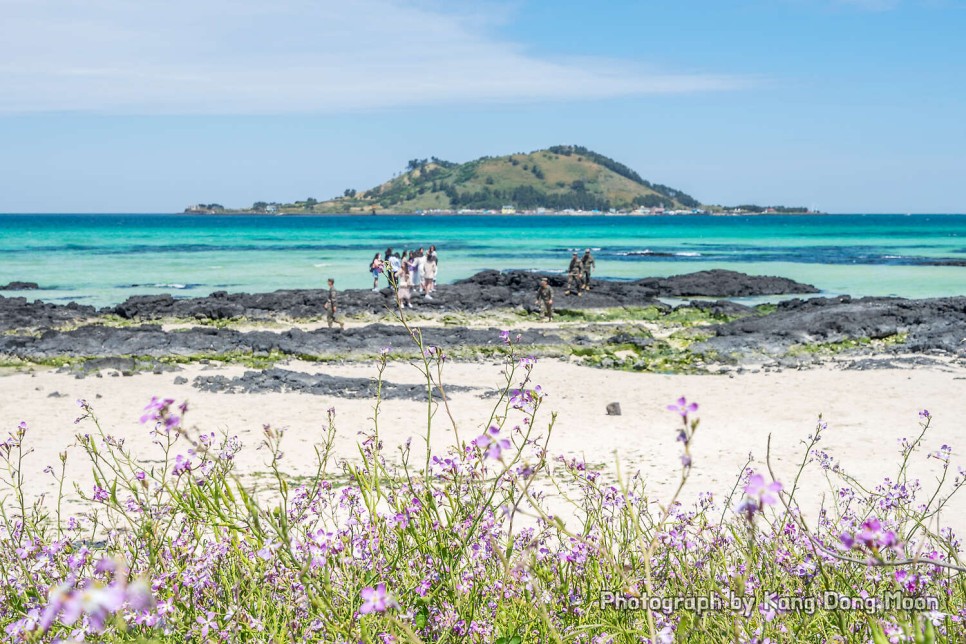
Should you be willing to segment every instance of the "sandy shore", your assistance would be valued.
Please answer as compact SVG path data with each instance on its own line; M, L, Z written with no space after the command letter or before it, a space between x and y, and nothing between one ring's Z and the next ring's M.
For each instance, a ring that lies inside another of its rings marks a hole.
M729 376L662 375L599 370L555 360L543 360L535 367L534 380L549 394L542 409L546 422L552 409L558 414L550 445L551 455L579 456L613 474L618 457L623 471L641 470L659 498L677 480L680 445L674 441L677 418L665 406L682 395L700 403L701 426L693 447L694 471L686 497L710 490L719 498L726 496L751 452L757 468L762 468L769 434L777 477L789 484L801 458L804 439L813 432L819 413L830 425L820 446L837 457L845 469L869 486L895 475L899 462L899 439L918 435L918 411L926 407L935 419L912 470L931 491L942 464L926 455L946 443L954 447L952 473L961 462L958 448L966 443L966 371L952 367L905 370L844 371L827 368L734 374ZM25 420L29 426L28 443L34 450L24 465L30 494L55 492L52 478L42 470L74 441L75 432L93 432L93 426L73 423L79 414L76 399L90 400L106 432L124 440L136 452L152 458L158 455L138 418L151 395L190 401L188 424L202 430L238 435L246 447L238 463L242 471L253 475L264 470L265 453L256 449L265 423L287 429L284 448L287 473L298 476L310 473L314 455L311 446L323 435L327 408L337 408L337 456L356 458L358 433L372 428L374 400L337 398L297 393L232 394L200 392L189 384L172 384L177 375L191 380L211 367L194 364L177 373L80 378L46 369L0 375L0 421L5 432ZM502 364L450 363L445 372L446 383L475 388L450 395L459 433L465 440L480 434L495 401L480 395L501 385ZM422 449L428 409L425 401L383 401L378 426L390 454L410 436L414 451ZM373 364L326 365L290 363L286 368L356 377L375 377ZM831 490L816 468L805 480L802 507L816 509ZM69 449L68 476L89 491L91 478L82 453L77 447ZM966 531L966 498L955 498L943 516L943 524ZM436 414L432 444L441 452L455 435L441 408ZM421 376L410 364L390 364L385 378L398 383L418 382ZM606 416L605 405L619 401L623 415ZM229 366L216 369L227 376L243 374L245 367Z

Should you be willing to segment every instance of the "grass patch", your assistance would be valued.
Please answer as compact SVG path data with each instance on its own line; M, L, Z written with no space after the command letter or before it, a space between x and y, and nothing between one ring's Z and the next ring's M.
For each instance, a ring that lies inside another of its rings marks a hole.
M903 345L908 339L908 333L902 332L884 338L874 339L867 337L851 338L834 342L796 344L789 348L787 355L791 356L814 355L832 355L844 353L864 348L881 349Z
M689 347L693 342L678 338L674 340L659 340L648 346L642 347L631 344L610 344L601 346L579 347L571 349L571 354L579 358L582 364L595 367L625 371L663 373L701 374L708 373L709 363L714 362L714 355L695 354Z

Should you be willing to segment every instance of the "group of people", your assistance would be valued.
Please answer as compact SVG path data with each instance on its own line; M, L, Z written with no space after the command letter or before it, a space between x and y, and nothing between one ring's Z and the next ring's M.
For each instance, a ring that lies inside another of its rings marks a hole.
M582 291L589 291L591 275L596 266L595 260L590 249L586 249L583 257L578 257L577 251L573 253L568 270L568 277L566 295L576 294L578 296L582 295Z
M380 276L385 276L389 287L395 290L400 308L412 308L411 300L414 291L424 295L426 299L432 300L437 280L438 257L435 246L430 246L427 252L422 248L404 251L400 254L387 247L385 254L376 253L371 261L369 269L373 279L373 291L378 293ZM579 295L591 289L591 275L597 265L589 247L581 258L574 251L570 262L565 295ZM543 313L550 322L553 318L553 290L547 278L542 278L537 293L537 304L542 306ZM329 294L325 306L329 328L338 323L344 329L344 322L336 318L336 292L333 279L328 279Z
M414 291L424 295L426 299L433 300L432 294L436 288L438 261L438 257L435 246L430 246L427 252L421 247L417 250L409 250L399 253L388 247L384 255L376 253L370 264L369 270L373 278L373 292L378 291L380 275L384 275L390 288L395 289L401 308L412 308L411 299Z
M568 277L565 295L575 294L579 297L585 291L590 291L591 275L597 265L590 249L586 249L584 254L581 258L574 251L568 270ZM547 278L542 278L537 291L536 303L542 307L544 316L551 322L553 318L553 290Z

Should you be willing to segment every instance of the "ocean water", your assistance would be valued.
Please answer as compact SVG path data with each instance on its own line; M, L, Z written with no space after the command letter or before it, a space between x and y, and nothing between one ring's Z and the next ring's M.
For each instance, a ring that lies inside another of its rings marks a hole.
M367 268L374 253L436 245L440 254L439 278L442 283L465 277L487 268L565 271L572 251L594 248L598 277L633 279L717 268L784 276L815 285L827 294L888 295L911 297L966 295L966 266L935 265L944 261L966 262L966 215L898 215L598 217L538 216L235 216L114 214L54 215L0 215L0 285L14 280L38 282L40 290L4 293L49 301L109 305L136 294L170 293L177 297L201 296L217 290L257 292L288 288L320 288L332 276L340 289L372 286Z

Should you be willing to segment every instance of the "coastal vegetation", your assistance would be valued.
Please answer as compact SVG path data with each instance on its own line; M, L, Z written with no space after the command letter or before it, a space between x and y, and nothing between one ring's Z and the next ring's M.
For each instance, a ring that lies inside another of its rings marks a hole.
M12 427L0 447L0 566L6 582L0 590L0 625L8 641L186 642L307 641L418 644L431 642L613 644L636 642L962 642L966 590L959 537L941 522L943 509L966 482L966 471L955 472L952 447L935 442L930 412L919 412L919 428L900 443L895 464L877 480L860 480L821 442L838 431L821 417L807 438L791 477L778 478L768 443L763 466L737 470L730 494L717 496L692 490L691 475L707 466L692 451L705 432L698 403L683 398L668 402L665 431L678 437L679 458L664 465L676 482L664 496L655 494L649 477L625 457L610 466L555 454L548 448L558 419L539 380L539 361L519 348L511 331L500 332L494 351L505 365L489 415L472 431L454 421L443 380L449 350L424 343L421 333L400 317L414 341L408 363L421 372L427 409L423 442L406 443L395 455L384 446L380 430L382 399L377 394L370 426L361 434L355 459L334 458L335 435L343 429L334 407L321 419L314 472L307 476L288 473L284 429L265 424L259 444L265 474L255 480L239 475L237 465L255 445L244 445L231 427L222 434L193 424L187 403L155 396L139 414L152 449L137 452L99 422L93 401L78 400L77 440L52 463L35 463L32 429L25 421ZM75 458L89 466L93 483L76 486L83 508L64 503L75 482L66 475ZM827 480L830 495L821 508L809 507L803 481L812 472ZM25 476L43 470L56 492L33 501L24 494ZM373 362L378 392L394 351L387 348ZM936 477L930 485L913 480L909 470L922 461ZM433 450L430 438L444 431L448 447Z

